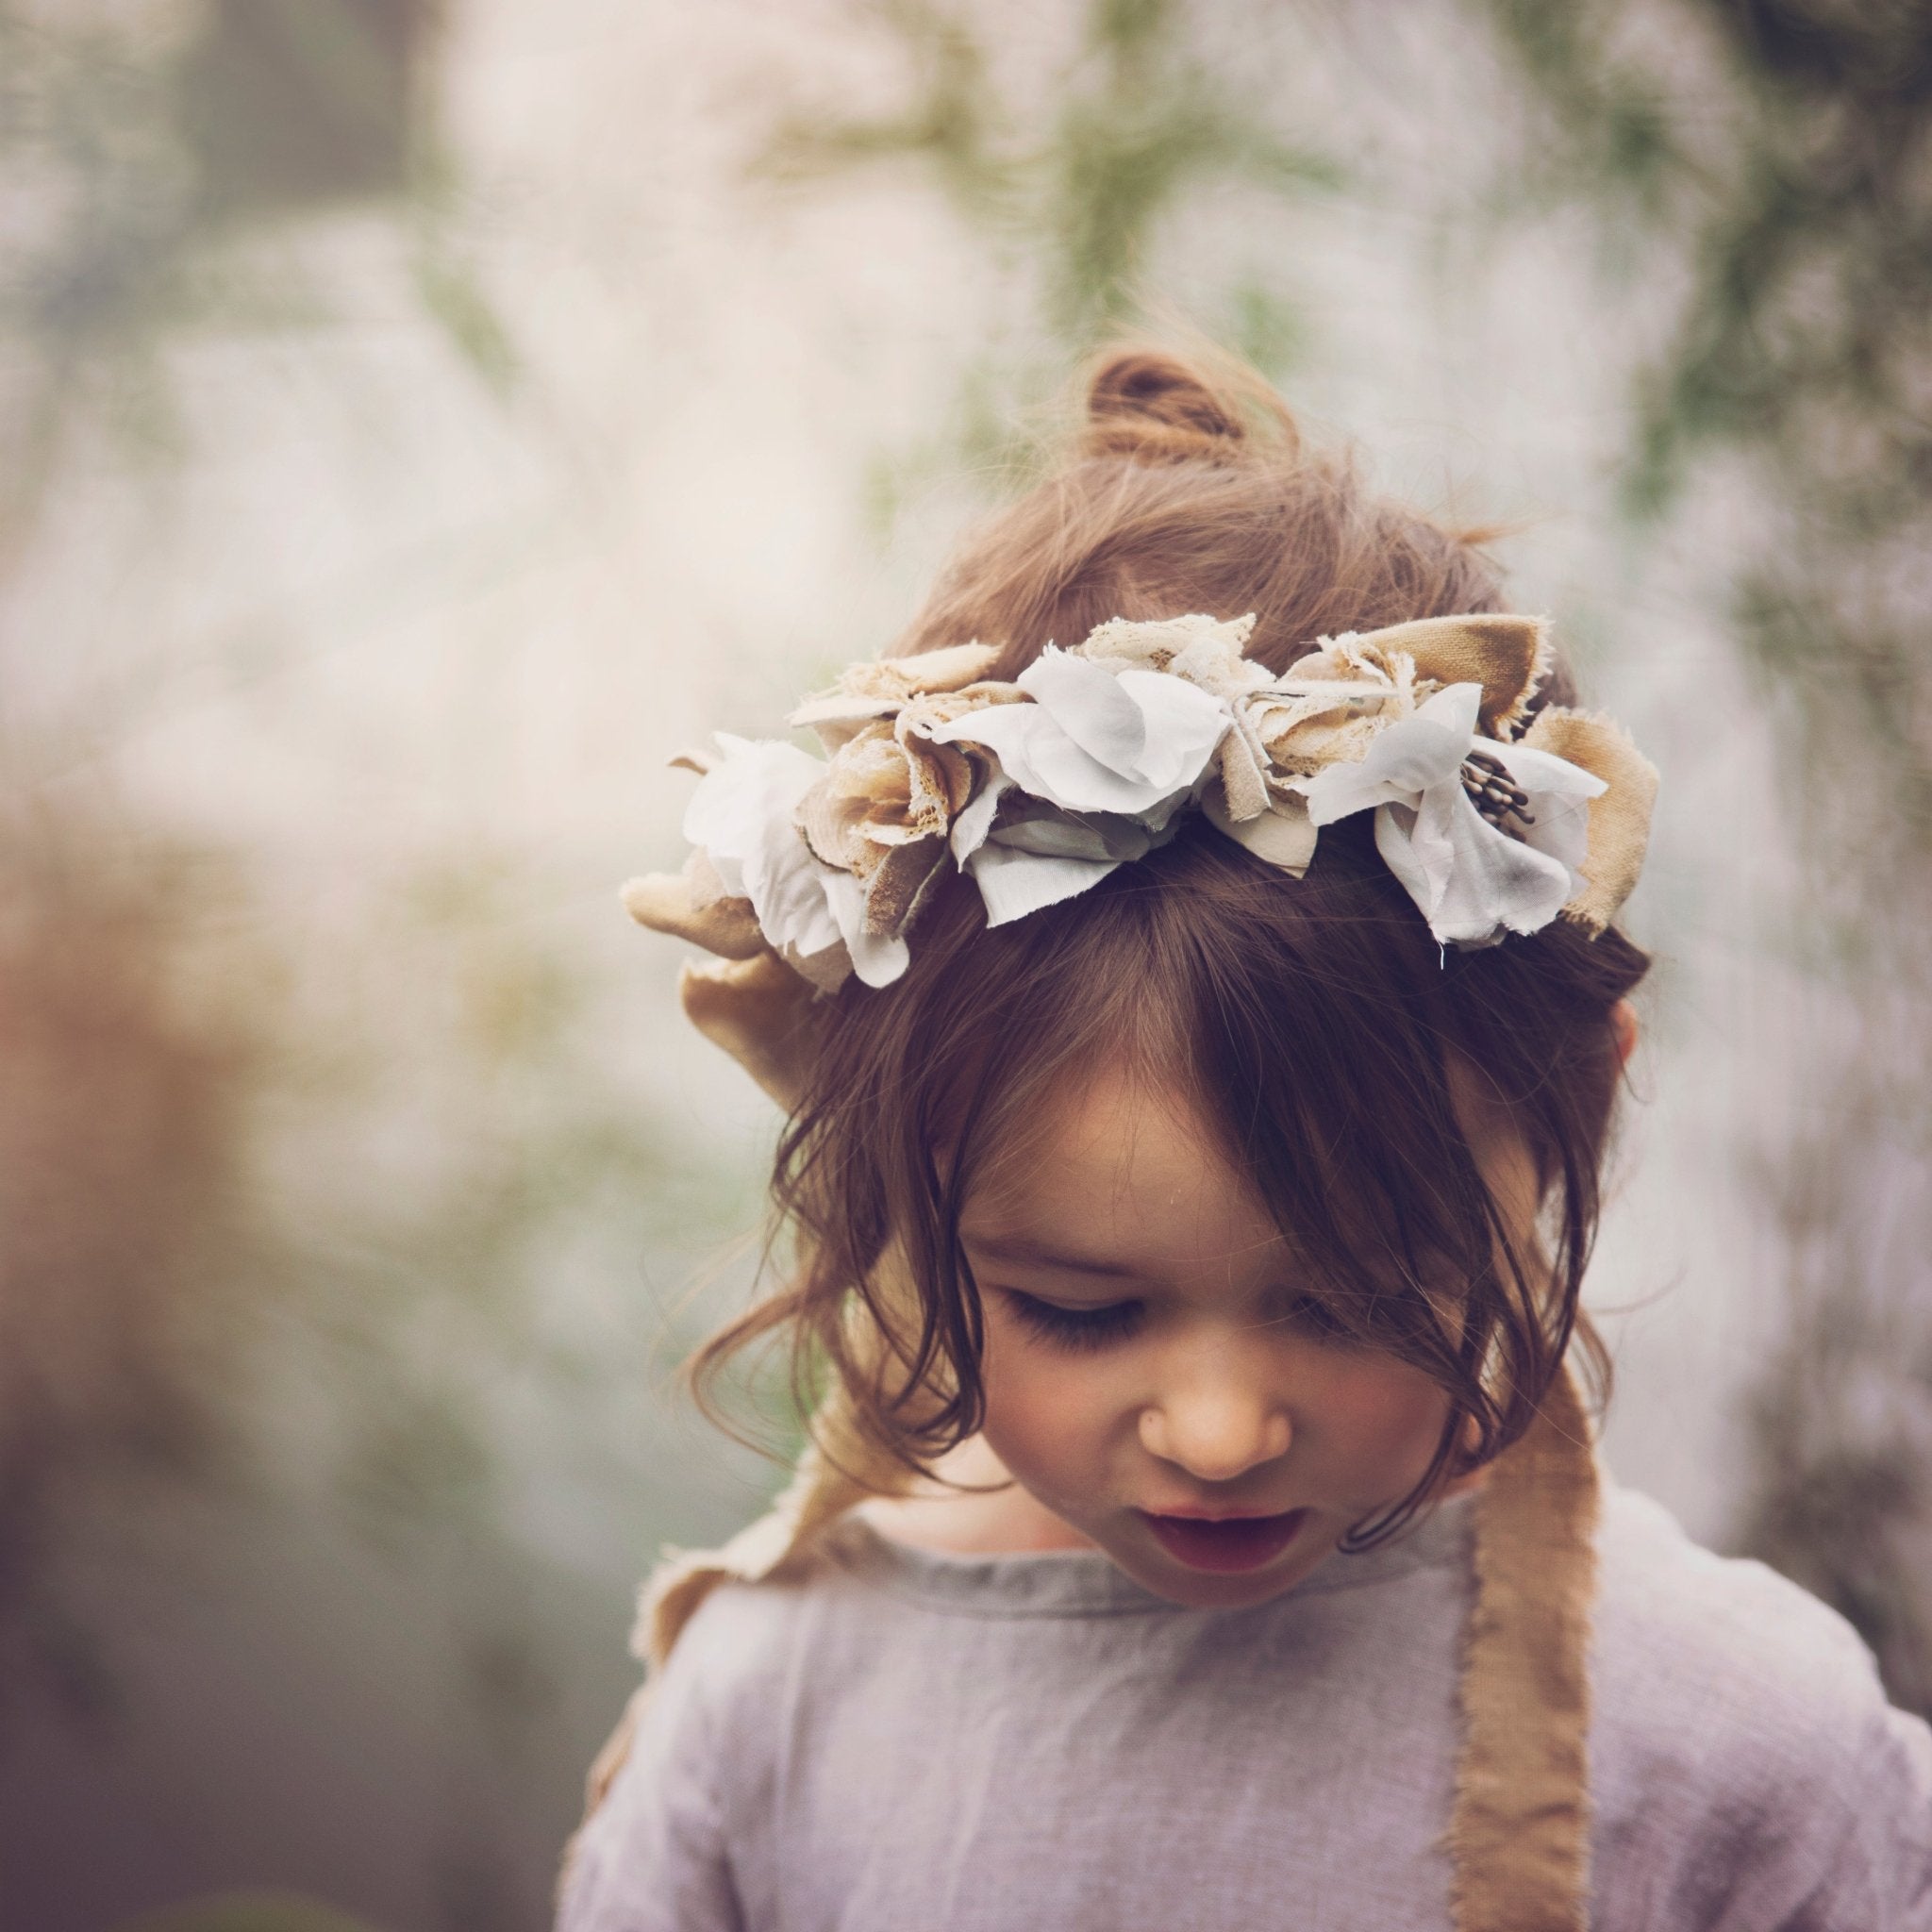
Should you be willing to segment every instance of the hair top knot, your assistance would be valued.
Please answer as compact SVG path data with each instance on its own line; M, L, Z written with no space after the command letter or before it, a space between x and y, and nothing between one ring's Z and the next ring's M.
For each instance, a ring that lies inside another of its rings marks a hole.
M1236 406L1241 392L1257 399L1261 393L1249 384L1244 391L1210 389L1183 360L1160 350L1113 352L1094 369L1087 392L1087 420L1078 441L1081 454L1088 457L1125 457L1146 461L1233 461L1245 454L1250 433ZM1270 391L1262 408L1278 425L1286 427L1288 418Z

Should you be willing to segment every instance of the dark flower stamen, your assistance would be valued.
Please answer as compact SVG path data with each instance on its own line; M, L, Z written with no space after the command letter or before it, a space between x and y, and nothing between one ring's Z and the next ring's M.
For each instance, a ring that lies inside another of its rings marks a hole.
M1535 817L1527 810L1528 795L1513 783L1506 767L1491 754L1473 749L1463 762L1460 779L1480 816L1499 829L1507 829L1504 822L1512 815L1525 825L1535 824Z

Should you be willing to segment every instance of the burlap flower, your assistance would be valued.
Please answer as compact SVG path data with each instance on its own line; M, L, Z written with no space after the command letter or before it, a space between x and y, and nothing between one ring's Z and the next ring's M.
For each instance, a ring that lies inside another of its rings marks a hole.
M855 877L864 890L864 929L874 938L902 937L924 890L946 855L949 828L982 777L964 752L923 735L921 711L903 705L893 718L870 721L841 743L816 782L801 796L794 817L809 849L818 859Z
M829 754L874 721L891 719L909 705L923 699L954 696L974 686L983 693L1010 688L984 684L1000 655L997 648L974 642L910 657L862 661L845 668L833 690L807 700L791 713L788 724L813 729Z
M748 901L769 945L817 985L829 989L856 970L868 984L885 985L903 974L908 957L903 938L874 934L866 928L863 887L854 874L821 861L797 829L797 808L826 768L818 760L788 742L744 741L721 732L716 739L724 755L703 777L685 812L684 833L706 857L725 895Z
M1282 681L1266 678L1243 693L1235 708L1236 728L1222 745L1218 789L1210 790L1203 804L1219 829L1271 863L1298 876L1306 871L1316 848L1318 828L1309 817L1300 783L1331 762L1359 758L1385 724L1414 710L1414 666L1408 657L1348 636L1298 661Z

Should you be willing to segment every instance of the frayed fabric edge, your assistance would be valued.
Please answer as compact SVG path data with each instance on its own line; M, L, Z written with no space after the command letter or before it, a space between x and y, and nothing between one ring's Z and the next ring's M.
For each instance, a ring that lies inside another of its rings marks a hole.
M1589 1654L1601 1486L1590 1424L1575 1380L1567 1368L1556 1379L1529 1433L1497 1462L1474 1507L1475 1598L1467 1626L1461 1682L1463 1738L1447 1846L1454 1864L1453 1905L1455 1932L1587 1932L1590 1874Z

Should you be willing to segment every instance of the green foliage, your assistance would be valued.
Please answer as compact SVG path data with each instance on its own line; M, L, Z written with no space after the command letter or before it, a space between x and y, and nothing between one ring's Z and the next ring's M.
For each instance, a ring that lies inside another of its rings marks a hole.
M871 0L863 15L900 42L911 75L910 100L898 111L861 119L828 110L787 112L768 132L747 171L753 182L801 186L879 162L921 167L956 213L1037 296L1037 309L1008 341L972 360L962 373L949 419L934 438L877 457L864 487L874 527L888 529L908 493L935 475L964 472L995 493L1030 475L1039 452L1028 425L1063 377L1067 360L1115 331L1147 323L1149 261L1162 226L1198 191L1221 183L1289 197L1339 187L1343 170L1329 157L1282 139L1254 89L1208 67L1191 44L1189 10L1174 0L1088 0L1074 57L1025 102L1002 92L992 51L959 14L927 0ZM1262 366L1279 372L1300 356L1305 334L1296 309L1283 292L1252 274L1226 293L1228 333L1253 346Z
M439 325L479 378L501 397L508 395L521 368L515 346L501 318L468 264L431 237L420 246L414 259L414 286L425 310Z
M1308 352L1309 326L1301 307L1255 277L1239 279L1229 292L1226 316L1222 333L1233 351L1273 379L1301 365Z
M1001 111L988 76L986 53L968 29L928 0L874 0L868 11L902 42L912 67L912 100L899 113L865 121L810 112L787 113L771 130L750 168L751 178L778 182L808 182L865 162L912 158L924 161L949 201L972 218L1007 214L1017 186L1008 161L998 152Z
M46 1690L70 1716L93 1724L116 1715L116 1688L106 1648L64 1598L54 1575L65 1516L87 1487L107 1477L202 1478L222 1464L233 1432L215 1392L233 1363L229 1322L236 1281L258 1253L242 1197L251 1089L261 1066L262 1041L251 1019L209 999L194 970L198 918L210 905L213 864L153 838L128 839L96 817L36 809L0 794L0 846L11 888L0 924L0 1313L9 1339L0 1360L0 1662L15 1684Z
M176 1906L121 1926L118 1932L378 1932L365 1921L353 1918L319 1902L284 1892L231 1893Z

